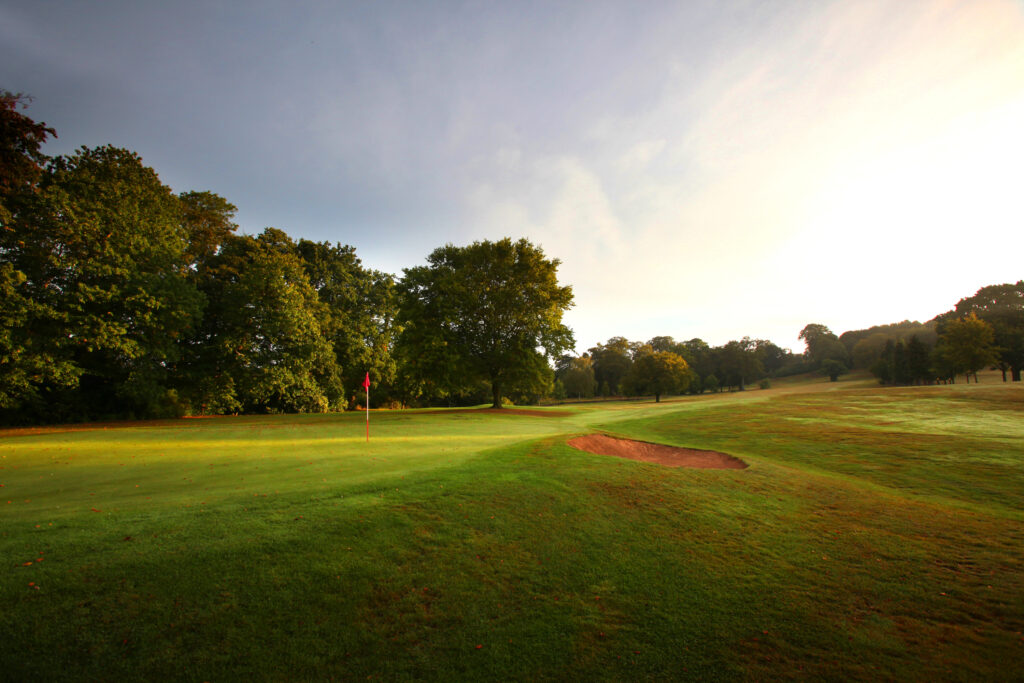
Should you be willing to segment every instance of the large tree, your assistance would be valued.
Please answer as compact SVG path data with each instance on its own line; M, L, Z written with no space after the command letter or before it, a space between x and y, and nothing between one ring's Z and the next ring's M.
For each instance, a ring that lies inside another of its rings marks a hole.
M798 338L804 341L806 345L806 357L816 368L820 368L825 360L832 359L848 365L848 355L845 346L840 342L838 337L825 325L814 323L805 326L801 331Z
M430 253L428 265L406 269L401 285L402 299L399 318L404 328L399 339L411 364L411 374L441 390L453 390L483 379L490 384L493 406L500 409L504 392L550 381L548 360L574 345L572 333L562 322L563 313L572 305L572 287L558 285L556 273L560 261L546 258L542 250L524 238L514 242L507 237L496 242L484 241L461 247L449 244Z
M748 337L744 337L740 340L729 342L718 349L718 373L721 377L724 386L736 386L742 392L745 388L746 384L762 376L763 366L756 352L756 343Z
M658 351L649 345L644 345L638 351L626 380L626 384L634 394L654 394L656 402L660 401L660 395L685 391L690 380L690 375L687 363L681 356L670 351Z
M973 373L977 384L977 371L992 363L997 362L998 357L993 345L994 333L992 326L977 317L976 313L972 312L965 317L953 319L946 322L939 338L938 352L944 359L947 367L954 373L963 373L968 381Z
M991 285L981 288L972 296L960 300L952 313L948 317L960 317L974 314L992 327L994 335L994 344L999 350L999 364L1003 372L1004 382L1006 370L1010 370L1013 381L1021 381L1021 372L1024 367L1024 279L1014 284Z
M31 98L0 89L0 226L7 227L18 199L34 193L48 158L40 149L49 136L56 137L55 131L43 123L38 123L20 111L26 109Z
M299 240L297 248L310 282L325 308L322 322L325 334L332 343L345 385L351 392L361 385L365 374L369 372L375 388L374 397L387 398L396 377L397 365L392 351L396 334L394 319L397 309L397 294L393 276L364 268L353 247L345 245Z
M67 387L76 385L80 371L60 353L61 315L51 306L39 302L34 298L33 284L23 269L23 251L34 234L31 223L24 214L32 212L37 200L38 187L48 158L40 149L49 136L56 136L53 129L35 121L20 111L27 106L28 98L0 90L0 412L7 422L29 403L38 403L44 387Z
M630 342L623 337L612 337L604 344L599 344L589 349L588 353L592 360L595 380L601 387L607 383L609 394L619 394L621 381L626 377L633 362Z
M592 361L590 357L584 355L580 357L572 358L567 367L559 378L562 382L567 395L579 398L589 398L593 396L597 387Z
M187 236L181 225L179 200L133 152L108 146L81 149L72 156L54 158L40 182L39 192L18 211L4 237L4 256L24 278L20 290L43 314L27 322L36 338L52 337L57 359L71 367L61 376L81 375L76 392L59 391L48 399L52 412L43 419L58 419L153 415L177 411L171 371L179 358L181 340L201 314L202 299L187 274Z
M187 257L192 266L196 266L216 254L227 239L237 230L237 226L233 221L237 208L225 199L214 193L207 191L188 191L178 195L181 214L181 224L187 235L188 241Z
M197 278L209 302L190 365L190 396L199 413L250 412L320 412L342 408L343 390L333 346L323 331L327 312L311 285L291 239L281 230L268 228L257 237L228 235L221 250L202 265Z

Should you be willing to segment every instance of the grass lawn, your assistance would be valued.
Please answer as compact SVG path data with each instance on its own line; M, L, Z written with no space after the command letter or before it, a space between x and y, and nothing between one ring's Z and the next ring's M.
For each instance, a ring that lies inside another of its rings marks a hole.
M9 431L0 434L0 679L320 680L769 679L773 678L1020 680L1024 651L1024 387L1007 384L884 389L849 380L648 403L591 404L561 409L547 417L469 411L373 413L370 445L364 441L363 414L251 417ZM751 464L747 470L684 470L584 453L564 445L569 436L592 431L731 453Z

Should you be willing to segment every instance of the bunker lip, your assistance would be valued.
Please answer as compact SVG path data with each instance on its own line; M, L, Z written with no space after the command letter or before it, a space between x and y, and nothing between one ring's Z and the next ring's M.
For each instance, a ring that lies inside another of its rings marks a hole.
M660 464L671 467L682 467L712 469L744 469L748 467L748 463L727 454L715 451L676 447L660 444L616 438L601 434L591 434L570 439L567 444L577 449L597 454L612 456Z

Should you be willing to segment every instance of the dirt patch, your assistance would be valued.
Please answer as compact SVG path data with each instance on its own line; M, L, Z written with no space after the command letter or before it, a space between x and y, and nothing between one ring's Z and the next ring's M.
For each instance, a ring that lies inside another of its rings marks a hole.
M665 445L616 438L600 434L592 434L571 439L566 443L577 449L598 454L656 463L671 467L709 468L718 469L744 469L749 466L742 460L721 452L705 450L674 447Z

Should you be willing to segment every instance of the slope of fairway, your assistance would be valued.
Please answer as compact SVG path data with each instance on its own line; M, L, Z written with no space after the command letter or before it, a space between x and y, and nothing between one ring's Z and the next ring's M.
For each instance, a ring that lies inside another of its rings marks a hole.
M8 432L0 438L2 513L0 584L5 610L0 670L9 678L257 680L355 678L463 680L750 678L797 677L1012 680L1024 666L1024 534L1021 523L1024 506L1024 394L1019 386L759 391L670 402L584 406L561 418L473 411L374 413L369 446L361 414L196 420L87 429ZM566 446L568 437L597 430L667 444L724 451L751 463L747 470L686 470L585 453Z

